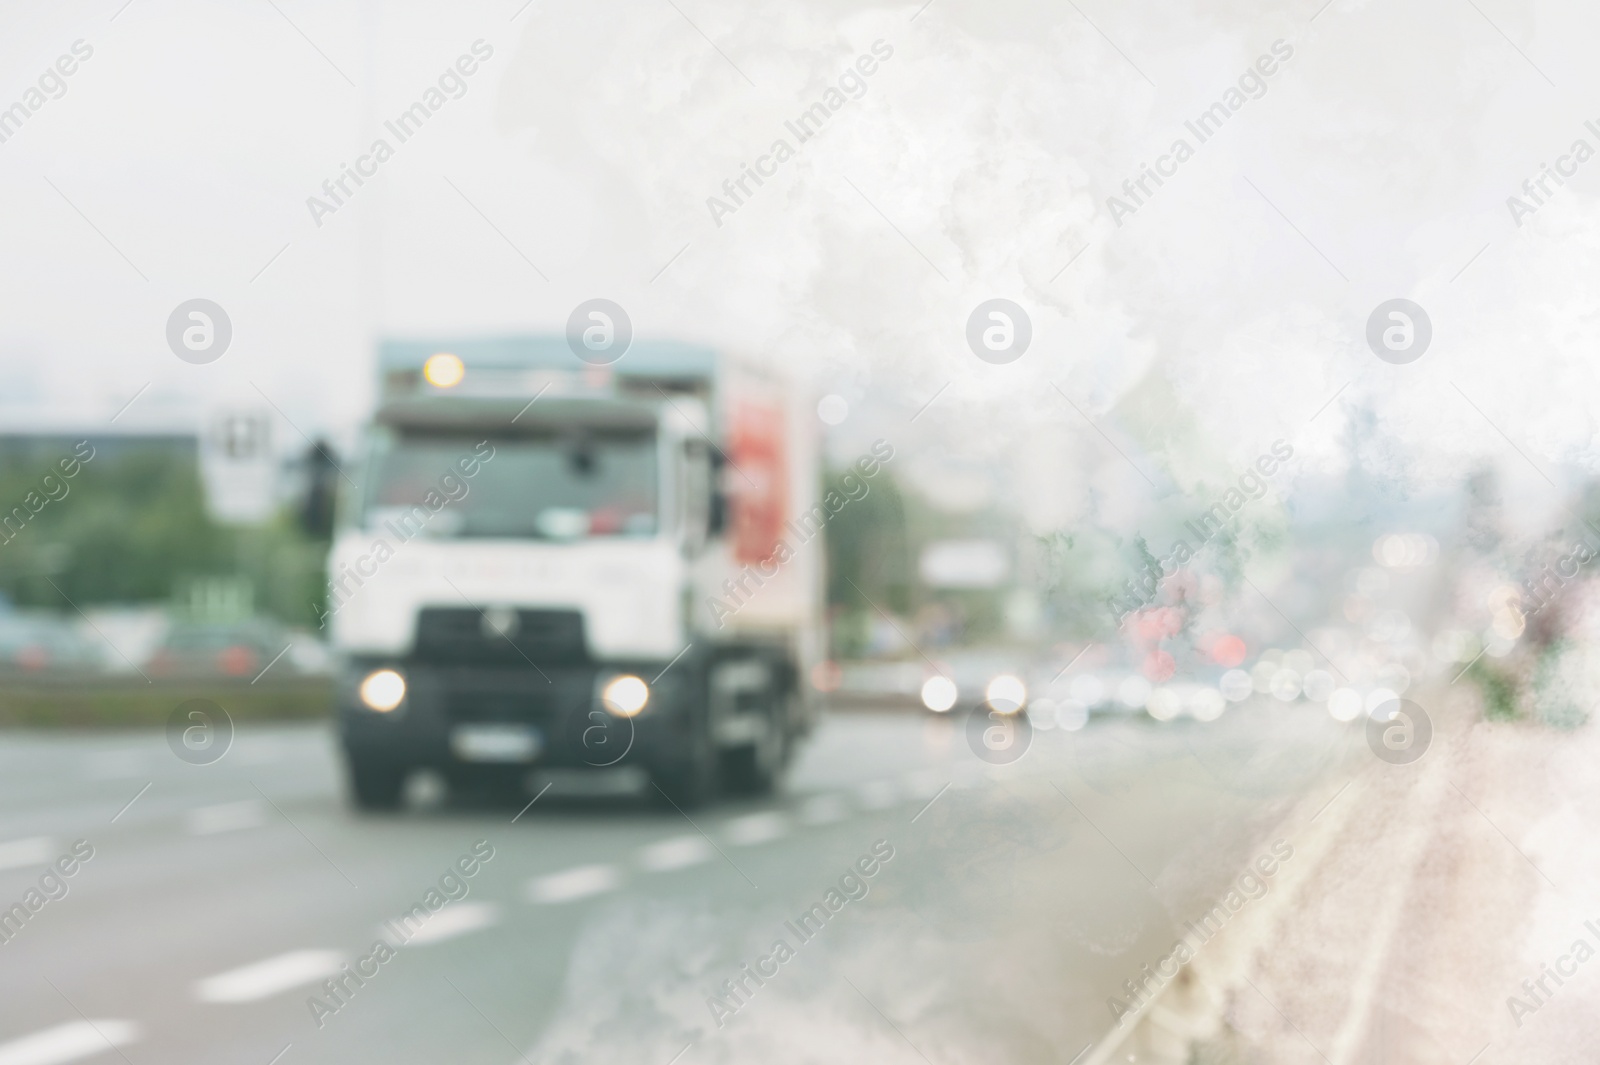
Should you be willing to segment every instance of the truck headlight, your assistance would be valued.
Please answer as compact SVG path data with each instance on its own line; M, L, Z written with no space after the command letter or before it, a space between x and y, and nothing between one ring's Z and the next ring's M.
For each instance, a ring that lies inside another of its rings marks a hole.
M601 700L607 711L617 716L632 717L640 713L648 703L650 693L648 685L639 677L625 674L614 677L606 683L601 692Z
M423 376L430 384L442 389L451 388L460 383L464 376L464 362L453 353L441 352L430 356L425 362L423 368Z
M398 672L392 669L381 669L370 673L361 681L358 691L361 702L369 709L380 712L389 712L399 706L406 694L406 683L404 677Z

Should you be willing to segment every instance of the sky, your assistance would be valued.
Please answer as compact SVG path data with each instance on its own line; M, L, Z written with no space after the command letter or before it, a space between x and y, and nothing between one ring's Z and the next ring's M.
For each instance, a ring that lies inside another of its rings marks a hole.
M1520 187L1583 140L1600 151L1597 75L1584 50L1600 15L1577 4L1452 0L1049 5L1015 2L745 4L680 0L418 4L114 0L6 6L0 49L0 107L20 99L79 40L93 51L0 150L0 428L192 428L220 410L270 407L282 444L325 433L347 442L372 405L374 339L557 330L579 301L604 296L627 307L638 334L711 341L783 367L816 392L845 396L852 412L833 434L844 452L887 436L928 491L968 508L1006 498L1043 529L1093 513L1111 523L1234 479L1277 440L1292 441L1299 460L1287 477L1327 476L1352 460L1419 489L1448 485L1485 460L1562 481L1561 468L1594 468L1599 161L1585 161L1535 206ZM194 297L217 301L234 327L229 351L205 366L177 360L164 339L168 315ZM1030 349L1006 366L982 362L966 345L967 316L992 297L1016 301L1033 324ZM1429 350L1405 366L1378 360L1365 340L1368 315L1395 297L1421 304L1433 325ZM489 55L415 136L400 144L385 128L478 43ZM315 215L306 201L384 136L394 153L334 212ZM1276 49L1274 68L1204 144L1187 127ZM799 149L730 211L707 203L783 138ZM1194 150L1131 211L1124 187L1182 139ZM842 104L804 145L786 125L843 84ZM1514 218L1510 195L1537 208Z

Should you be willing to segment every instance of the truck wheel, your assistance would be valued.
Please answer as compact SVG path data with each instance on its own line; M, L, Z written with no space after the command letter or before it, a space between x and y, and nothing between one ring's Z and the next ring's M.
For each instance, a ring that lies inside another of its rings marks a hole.
M656 787L669 803L681 809L703 806L715 796L718 783L717 762L709 738L702 727L691 726L691 735L687 742L688 750L669 758L664 758L652 765L651 778Z
M350 799L358 809L373 811L391 811L400 808L406 774L403 768L384 760L347 752L346 759Z
M731 793L742 795L769 795L776 789L790 754L788 715L778 713L788 696L777 694L768 700L765 735L755 743L734 748L723 753L721 766L724 784Z
M730 793L749 796L769 795L776 789L786 761L786 739L780 724L770 720L766 738L754 744L733 748L722 755L723 780Z

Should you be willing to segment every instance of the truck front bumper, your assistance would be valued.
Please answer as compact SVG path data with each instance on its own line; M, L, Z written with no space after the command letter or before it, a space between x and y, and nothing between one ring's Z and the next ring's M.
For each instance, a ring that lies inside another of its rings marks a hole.
M340 668L337 714L341 742L352 756L410 768L426 767L459 773L475 769L580 768L643 765L672 758L690 741L692 716L698 710L689 671L682 662L651 683L648 704L636 717L618 717L604 710L599 691L612 676L628 673L648 680L661 672L666 663L589 664L553 666L453 666L378 659L351 660ZM394 710L379 713L364 706L359 697L360 682L376 669L394 669L406 679L405 699Z

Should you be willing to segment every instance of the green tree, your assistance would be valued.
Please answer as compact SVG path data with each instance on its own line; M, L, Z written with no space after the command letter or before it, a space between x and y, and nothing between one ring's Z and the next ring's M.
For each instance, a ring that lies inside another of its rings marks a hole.
M827 561L827 602L832 605L871 609L862 599L862 592L884 610L904 613L912 607L912 575L905 500L889 471L882 470L866 483L870 490L861 498L848 501L826 526ZM835 492L842 498L848 498L844 481L846 471L831 471L824 479L824 493ZM859 495L860 476L852 474L852 481Z
M165 441L119 441L99 444L93 457L72 478L63 478L57 462L71 453L71 447L34 446L0 451L0 509L13 517L9 539L0 544L0 590L18 605L70 610L75 605L164 601L187 579L214 576L248 576L258 604L287 622L302 623L313 620L321 600L320 569L326 546L305 538L291 521L281 517L261 527L235 528L216 523L207 512L194 451Z

